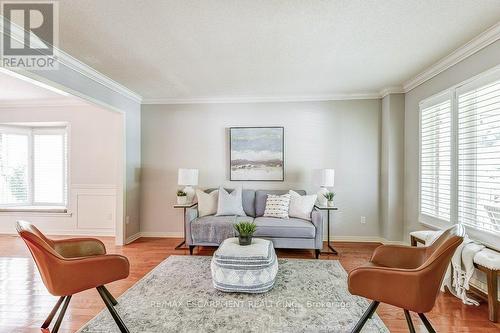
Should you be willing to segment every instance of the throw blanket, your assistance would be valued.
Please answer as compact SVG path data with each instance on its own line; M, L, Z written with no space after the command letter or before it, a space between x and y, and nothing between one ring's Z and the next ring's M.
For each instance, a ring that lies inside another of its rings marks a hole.
M479 305L479 303L467 296L467 292L469 289L469 283L474 271L474 265L473 261L475 254L485 248L485 246L472 240L466 235L465 236L463 242L456 250L451 260L451 263L447 270L441 287L441 291L445 291L445 286L455 296L461 299L464 304L469 305ZM431 244L441 235L441 232L436 232L434 236L425 240L426 245Z
M236 232L233 226L237 221L237 216L224 216L215 218L211 217L199 219L197 219L191 223L191 228L192 238L195 243L206 243L219 244L223 241L228 238L235 237L237 233Z

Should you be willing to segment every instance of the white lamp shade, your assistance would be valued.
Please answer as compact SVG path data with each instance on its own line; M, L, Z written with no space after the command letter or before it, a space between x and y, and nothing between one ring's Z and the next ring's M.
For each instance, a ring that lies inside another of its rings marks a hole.
M188 186L192 185L194 186L198 185L198 169L184 169L182 168L178 170L178 185L183 185Z
M333 187L334 185L335 172L334 169L318 169L320 170L315 170L314 175L314 181L316 185L323 187Z

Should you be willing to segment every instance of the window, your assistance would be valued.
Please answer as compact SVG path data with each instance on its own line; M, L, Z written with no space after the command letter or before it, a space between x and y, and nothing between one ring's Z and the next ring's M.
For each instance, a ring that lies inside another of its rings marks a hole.
M455 87L440 95L420 103L420 218L422 222L439 225L459 223L481 230L500 234L500 68Z
M0 125L0 207L10 207L31 206L35 207L48 206L67 206L67 138L66 127L36 127L5 125Z

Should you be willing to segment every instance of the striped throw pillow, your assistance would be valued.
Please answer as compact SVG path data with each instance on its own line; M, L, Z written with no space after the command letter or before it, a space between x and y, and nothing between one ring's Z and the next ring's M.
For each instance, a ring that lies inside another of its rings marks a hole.
M291 197L290 194L278 195L274 195L268 194L266 204L264 215L266 217L271 217L287 219L289 218L288 214L290 202Z

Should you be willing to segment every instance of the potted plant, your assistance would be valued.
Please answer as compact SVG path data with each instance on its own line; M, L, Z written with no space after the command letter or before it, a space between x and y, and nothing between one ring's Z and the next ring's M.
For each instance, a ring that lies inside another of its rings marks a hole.
M177 204L181 205L185 205L187 202L187 193L181 190L178 190L177 193Z
M336 194L335 192L328 192L324 194L324 196L327 200L327 206L329 207L334 207L333 200Z
M239 223L234 225L234 227L238 233L239 235L239 244L243 246L249 245L251 244L253 235L256 230L257 227L255 223L251 222L241 222Z

